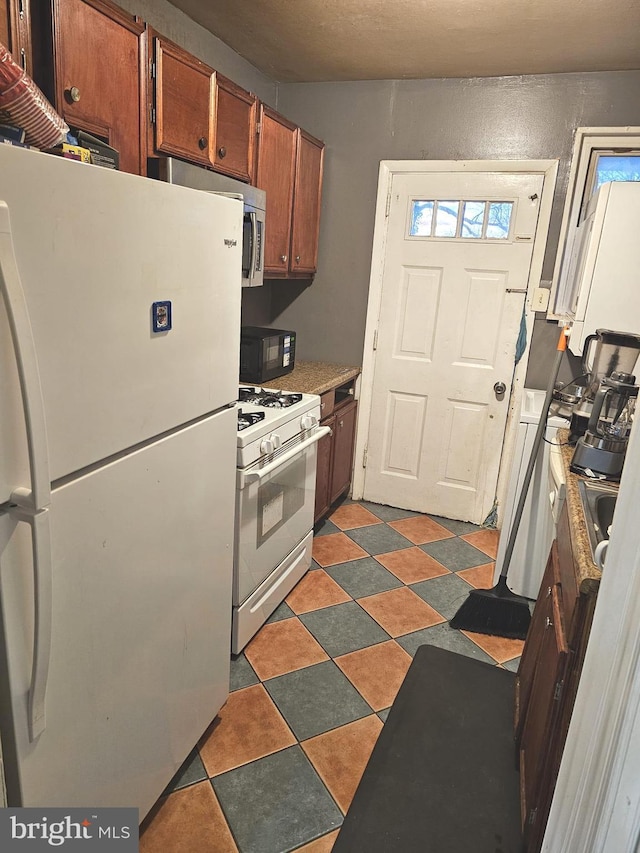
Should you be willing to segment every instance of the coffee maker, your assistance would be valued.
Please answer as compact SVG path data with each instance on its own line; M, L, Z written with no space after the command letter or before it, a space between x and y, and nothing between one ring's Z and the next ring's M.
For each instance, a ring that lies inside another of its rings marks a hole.
M608 479L618 479L622 471L635 405L639 390L634 375L615 370L611 375L603 379L593 401L591 412L585 434L578 439L570 469L576 473Z
M595 334L589 335L585 340L582 363L583 375L572 385L563 390L563 394L566 399L569 391L573 391L575 395L571 412L570 431L570 441L575 442L579 437L583 436L590 427L591 416L596 398L604 380L615 373L624 374L633 378L633 371L640 352L640 335L602 329L598 329ZM614 404L609 394L607 408Z

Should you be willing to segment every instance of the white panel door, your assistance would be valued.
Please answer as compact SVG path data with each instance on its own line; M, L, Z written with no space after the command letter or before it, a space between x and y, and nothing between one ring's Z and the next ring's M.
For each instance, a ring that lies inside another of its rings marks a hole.
M0 570L2 613L5 636L1 647L8 658L11 693L1 704L2 736L12 806L136 806L142 819L225 701L229 684L236 422L236 409L228 409L54 490L50 509L53 561L51 655L45 702L46 728L34 742L28 741L27 702L33 654L33 577L29 527L0 512ZM20 785L20 802L16 802L16 783Z
M513 372L515 351L529 275L543 175L484 173L394 174L392 185L375 364L364 493L368 500L478 523L482 522L493 505ZM494 390L495 383L504 383L506 390L502 396Z
M241 278L242 202L5 145L0 147L0 199L8 205L18 270L24 288L39 364L49 442L51 480L55 480L236 400L239 356ZM21 406L4 307L0 302L0 387L5 411L16 411L15 435L2 424L3 449L9 457L20 454ZM165 301L172 303L172 330L158 333L152 331L152 303ZM13 388L9 400L3 394Z

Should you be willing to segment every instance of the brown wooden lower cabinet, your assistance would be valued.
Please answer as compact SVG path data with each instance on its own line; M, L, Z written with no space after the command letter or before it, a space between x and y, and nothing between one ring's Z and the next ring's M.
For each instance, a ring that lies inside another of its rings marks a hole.
M553 543L520 662L516 683L515 735L520 767L521 811L526 853L537 853L541 847L577 691L597 595L592 589L584 593L578 589L566 502L559 523L557 540Z
M352 474L357 406L355 399L338 406L328 417L321 419L321 425L330 427L332 434L324 437L318 442L318 463L316 481L315 522L327 513L332 503L349 489Z

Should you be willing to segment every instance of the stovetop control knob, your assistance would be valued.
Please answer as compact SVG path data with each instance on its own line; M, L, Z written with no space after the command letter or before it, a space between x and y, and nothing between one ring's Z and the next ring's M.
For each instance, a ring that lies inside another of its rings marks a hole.
M270 454L272 453L281 446L281 439L279 434L271 433L267 438L263 439L260 445L260 452L264 454Z
M312 414L307 413L302 416L301 421L301 430L308 430L318 425L318 420L316 416Z

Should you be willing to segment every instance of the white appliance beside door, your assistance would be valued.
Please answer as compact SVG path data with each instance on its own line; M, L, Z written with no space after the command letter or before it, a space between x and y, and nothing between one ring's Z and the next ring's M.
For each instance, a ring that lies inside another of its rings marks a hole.
M553 415L548 419L543 442L540 449L529 487L508 572L508 586L513 592L531 599L537 598L550 548L554 538L557 519L553 512L554 507L550 500L549 469L557 429L568 426L568 420ZM524 388L522 397L521 412L506 498L494 575L496 584L504 563L504 557L512 525L515 508L519 498L525 474L530 457L545 396L545 391ZM561 494L554 501L556 514L560 510Z
M2 695L0 723L10 806L137 806L143 818L227 697L229 664L240 297L242 203L26 150L1 146L0 157L0 259L4 301L0 308L0 445L0 585L2 613L0 688ZM153 332L153 303L170 302L172 329ZM23 393L29 398L28 420L23 414ZM16 351L21 353L23 374L21 386Z
M578 228L569 270L566 291L563 295L559 310L574 322L567 346L574 354L582 355L585 339L599 328L634 333L640 333L640 289L638 285L638 270L640 266L640 242L637 235L640 215L640 182L611 182L601 186L590 202L585 219Z

